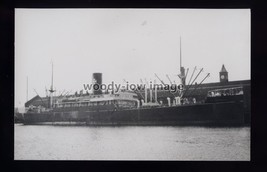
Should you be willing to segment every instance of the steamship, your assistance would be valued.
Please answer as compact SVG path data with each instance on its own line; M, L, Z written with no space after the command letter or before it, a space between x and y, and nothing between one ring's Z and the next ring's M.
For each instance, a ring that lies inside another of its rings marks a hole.
M64 95L53 97L54 88L53 87L53 63L52 66L52 83L49 91L50 95L46 100L38 95L31 100L25 103L25 107L27 107L27 112L23 114L23 124L68 124L101 125L192 125L236 125L234 124L242 125L250 122L250 83L233 81L230 85L228 82L228 74L223 64L220 74L220 84L214 83L202 84L209 74L198 84L193 84L203 69L203 67L192 81L191 80L195 72L195 68L188 83L185 82L188 73L182 65L181 50L181 42L180 45L180 73L178 76L183 89L179 89L178 94L171 94L167 91L157 90L157 87L148 89L146 86L144 90L128 90L122 89L117 92L103 92L100 90L93 90L93 94L86 94ZM102 73L93 73L93 84L102 85ZM195 94L196 90L204 90L202 97ZM166 84L155 74L158 79L164 86ZM37 98L39 103L34 103Z
M181 90L177 96L173 95L172 100L170 97L166 97L167 103L163 103L163 101L158 100L157 96L158 92L156 87L153 89L144 88L144 98L140 92L122 89L117 92L104 93L100 90L93 90L93 94L82 94L78 95L53 97L53 86L51 85L48 109L41 105L37 106L30 105L27 112L24 114L23 124L45 124L60 125L64 124L68 125L72 124L79 125L111 125L115 126L120 125L237 125L244 124L244 96L243 87L234 87L209 90L204 102L198 102L194 99L190 101L189 98L184 96L189 89L190 86L184 86L188 89ZM93 73L94 84L102 85L102 73ZM183 67L181 67L181 82L185 84L185 71Z

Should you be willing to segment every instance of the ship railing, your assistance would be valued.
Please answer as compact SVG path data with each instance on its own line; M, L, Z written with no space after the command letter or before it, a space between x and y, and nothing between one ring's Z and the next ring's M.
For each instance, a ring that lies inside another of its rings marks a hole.
M220 89L212 90L208 91L207 97L214 97L229 96L242 95L244 94L243 89L243 87L233 87L235 88L230 88Z

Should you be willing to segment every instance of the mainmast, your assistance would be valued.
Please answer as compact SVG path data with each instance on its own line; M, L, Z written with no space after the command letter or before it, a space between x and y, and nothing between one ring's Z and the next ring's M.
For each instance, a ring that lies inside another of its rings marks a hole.
M52 64L52 72L51 83L51 87L49 91L50 93L50 108L53 108L53 92L55 92L55 90L53 88L53 61Z
M180 38L180 73L179 78L181 79L181 83L184 87L185 85L185 78L186 80L185 75L185 70L183 66L182 68L182 56L181 41L181 36Z
M26 97L28 103L28 75L27 77L27 87L26 94L27 96Z
M182 61L182 53L181 50L182 52L181 47L181 36L180 39L180 71L181 73Z

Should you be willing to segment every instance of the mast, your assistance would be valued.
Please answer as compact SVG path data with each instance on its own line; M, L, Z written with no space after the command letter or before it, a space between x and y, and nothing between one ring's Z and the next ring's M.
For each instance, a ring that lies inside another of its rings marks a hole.
M52 82L51 86L51 90L53 90L53 61L52 63L52 79L51 84Z
M180 74L179 78L181 79L181 84L185 86L185 78L186 80L185 75L185 70L183 66L182 68L182 56L181 41L181 36L180 39Z
M53 108L53 92L55 92L55 90L53 88L53 61L52 64L52 72L51 83L51 87L49 91L50 93L50 108Z
M182 65L182 58L181 45L181 35L180 37L180 72L182 73L181 69Z
M26 98L28 103L28 75L27 77L27 86L26 95L27 97Z

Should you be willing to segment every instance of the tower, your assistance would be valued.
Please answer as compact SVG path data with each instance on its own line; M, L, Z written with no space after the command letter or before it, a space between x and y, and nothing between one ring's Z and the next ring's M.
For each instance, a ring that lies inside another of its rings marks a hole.
M221 83L225 83L228 82L228 73L226 69L225 68L224 64L223 64L220 73L219 71L220 81Z

